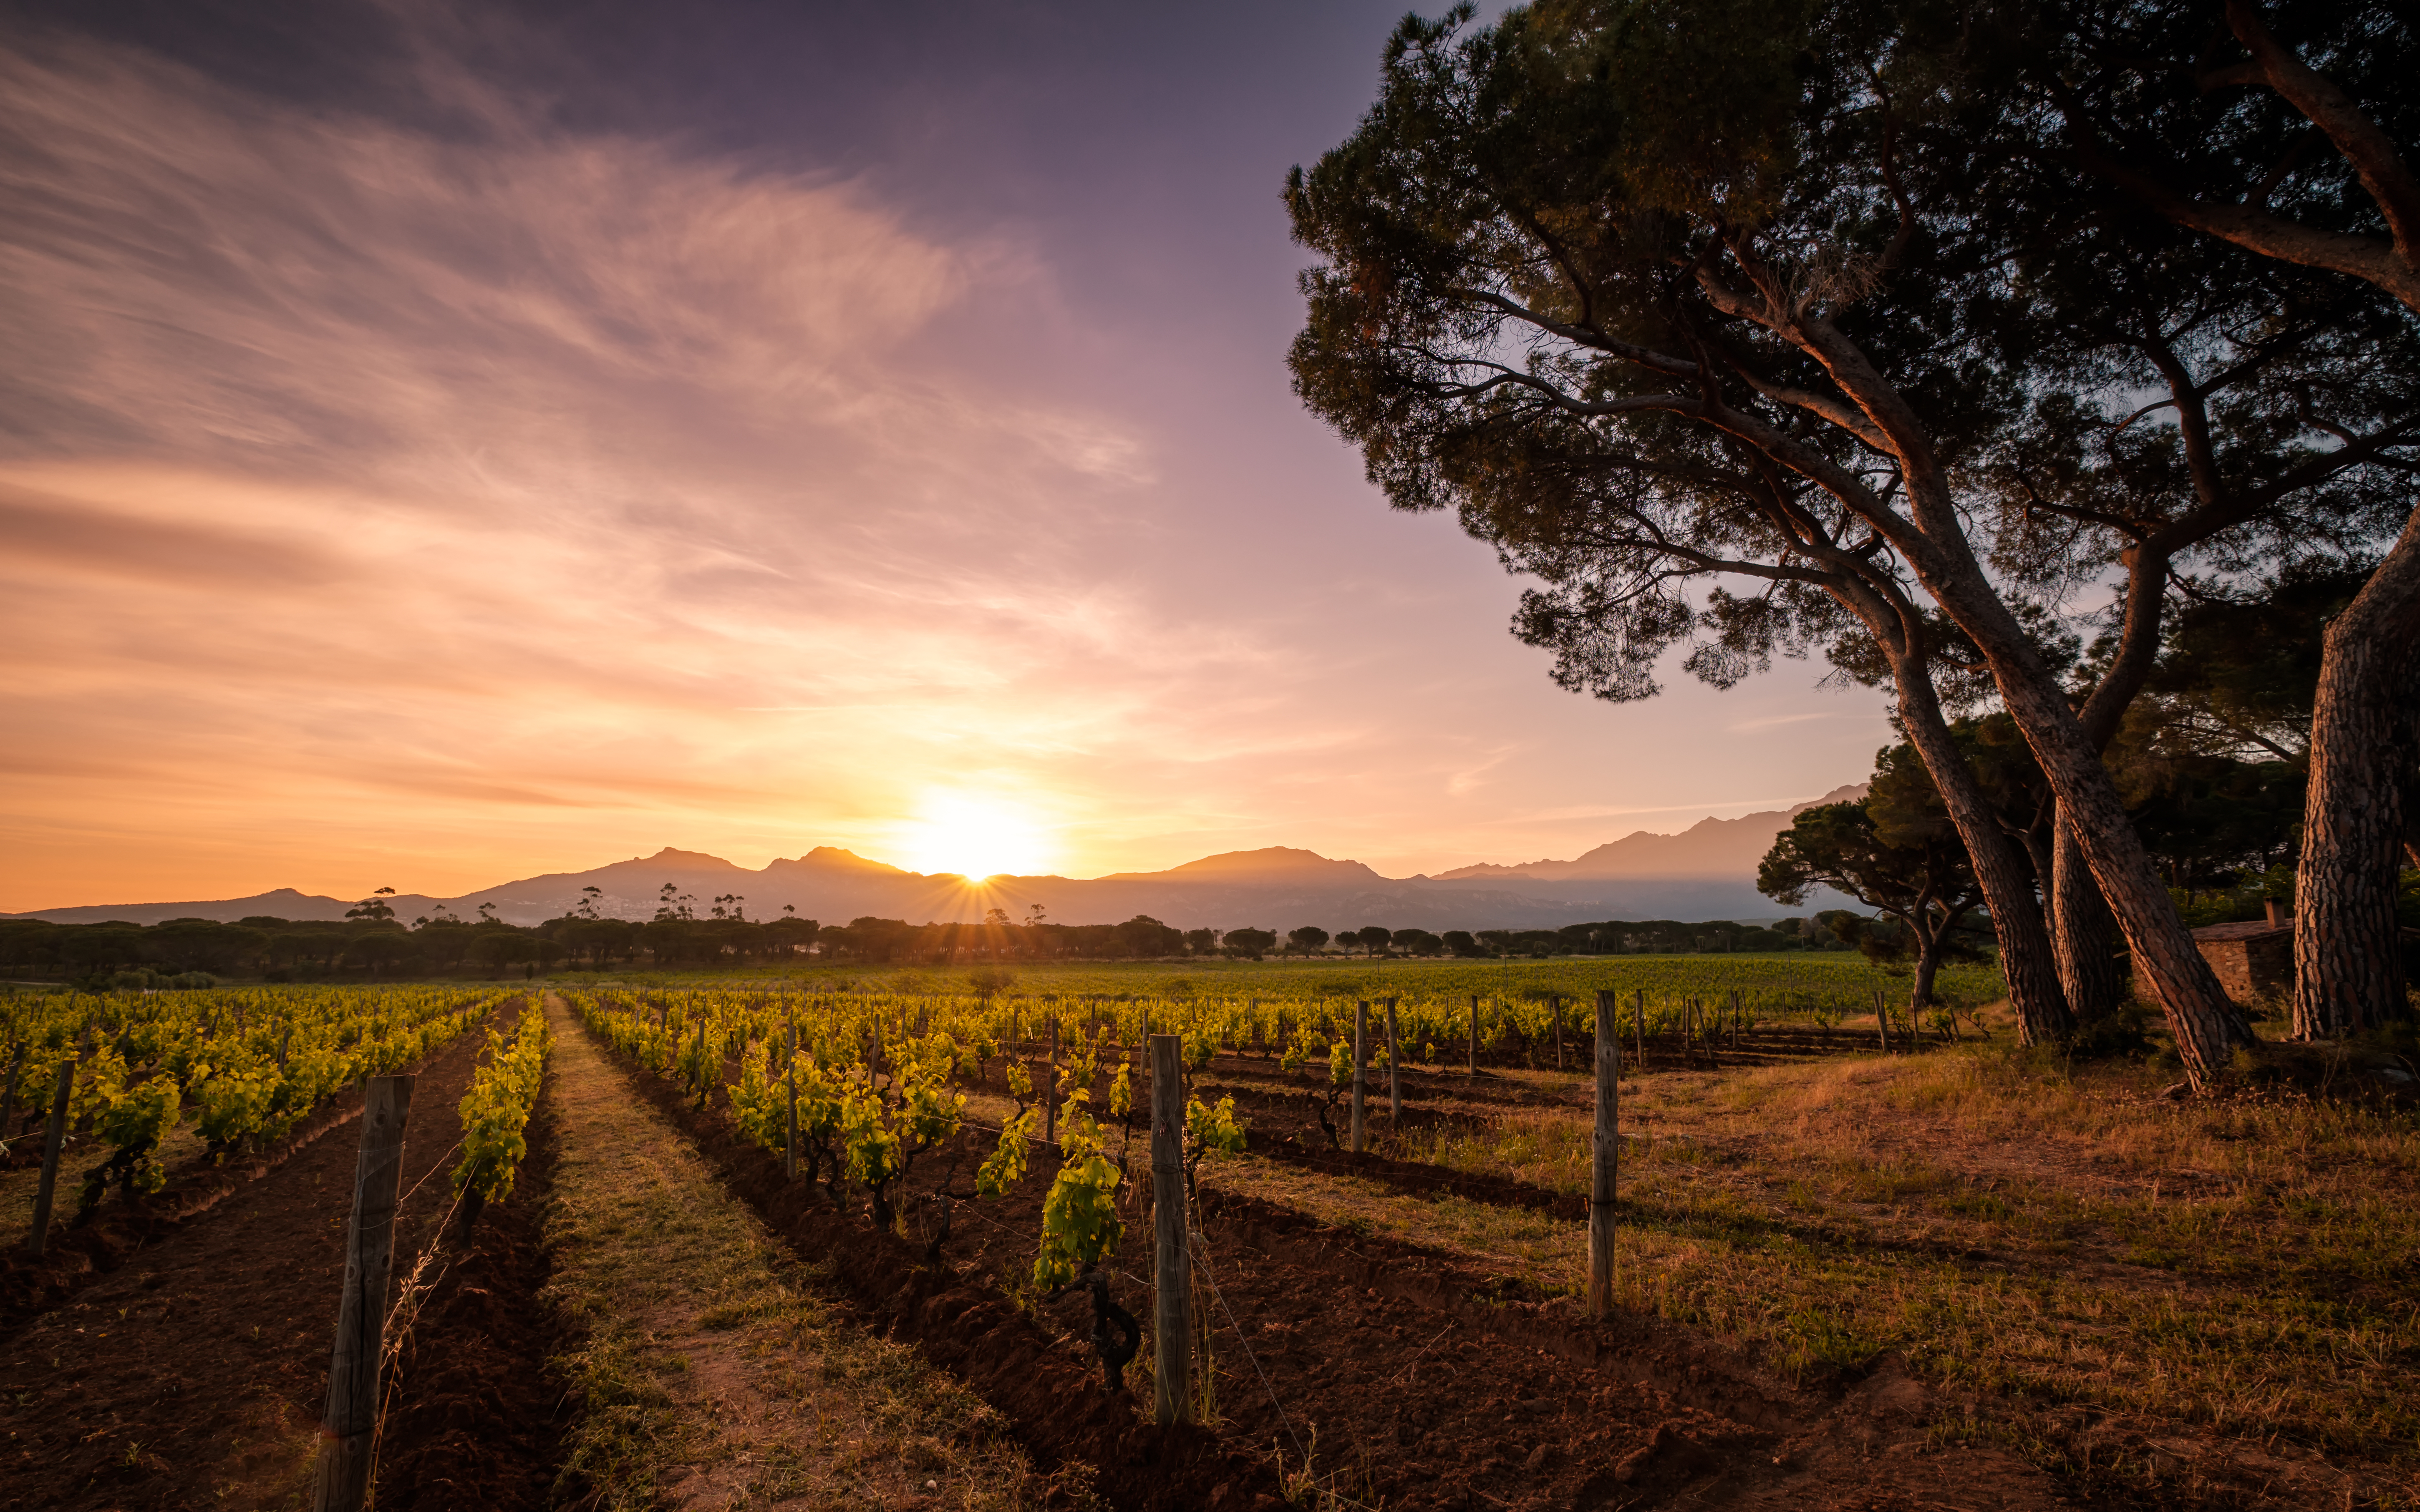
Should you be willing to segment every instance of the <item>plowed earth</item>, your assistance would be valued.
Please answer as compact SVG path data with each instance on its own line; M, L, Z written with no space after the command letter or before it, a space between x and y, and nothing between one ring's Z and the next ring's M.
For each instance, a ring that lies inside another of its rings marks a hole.
M1010 1417L1040 1466L1086 1459L1114 1508L1275 1507L1286 1476L1302 1473L1352 1503L1399 1508L1644 1508L1651 1507L2031 1509L2067 1504L2062 1489L2024 1460L1990 1449L1934 1450L1925 1427L1945 1410L1922 1385L1890 1366L1830 1394L1772 1380L1720 1346L1646 1319L1593 1325L1563 1304L1503 1300L1499 1284L1459 1257L1370 1239L1209 1185L1196 1212L1213 1296L1218 1420L1213 1427L1162 1430L1146 1422L1149 1403L1109 1396L1080 1335L1091 1324L1080 1292L1034 1315L1011 1300L1032 1265L1050 1163L1037 1146L1035 1169L1001 1200L953 1204L952 1232L937 1254L876 1229L861 1199L836 1206L823 1189L785 1180L779 1157L738 1137L717 1091L703 1113L675 1087L630 1067L635 1084L693 1137L725 1180L808 1258L828 1264L869 1321L912 1340ZM1148 1318L1148 1220L1130 1204L1116 1295L1128 1311ZM942 1207L927 1196L952 1176L952 1149L923 1155L902 1209L929 1235ZM990 1137L969 1130L955 1153L954 1188L964 1192Z
M352 1118L256 1179L231 1187L203 1213L145 1231L67 1300L0 1335L0 1508L203 1508L286 1505L303 1484L322 1407L357 1152ZM551 1412L561 1390L543 1380L551 1344L527 1299L545 1279L535 1218L543 1202L548 1152L543 1128L534 1119L532 1157L510 1201L487 1210L470 1245L426 1304L394 1393L379 1489L382 1507L541 1506L551 1478ZM398 1274L409 1268L452 1201L446 1174L460 1130L457 1110L484 1039L477 1026L432 1055L419 1069L405 1145L396 1249Z

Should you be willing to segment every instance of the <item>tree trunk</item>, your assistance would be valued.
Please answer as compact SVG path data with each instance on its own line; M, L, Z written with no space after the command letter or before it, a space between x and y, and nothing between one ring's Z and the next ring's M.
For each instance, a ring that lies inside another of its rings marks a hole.
M2179 1055L2195 1088L2208 1087L2237 1047L2253 1041L2248 1023L2224 991L2186 929L2076 712L2032 641L1969 557L1932 563L1926 585L1983 651L2005 705L2029 744L2139 968L2161 1002ZM1955 530L1954 513L1944 527Z
M2420 512L2416 513L2363 590L2327 629L2314 714L2304 836L2296 894L2294 1036L2304 1040L2376 1026L2407 1014L2394 912L2399 856L2408 825L2403 807L2415 756L2415 706L2420 701Z
M1947 926L1928 933L1918 930L1919 950L1911 999L1911 1024L1916 1022L1919 1011L1932 1002L1935 978L1949 933Z
M2055 924L2054 942L2061 982L2070 1008L2080 1022L2112 1015L2128 994L2128 983L2118 965L2119 933L2117 921L2090 872L2071 827L2062 821L2054 825L2051 887Z
M1902 723L1927 767L1967 851L1990 913L2001 953L2001 964L2023 1043L2055 1043L2072 1031L2074 1022L2060 985L2055 955L2030 872L2017 848L1998 822L1941 714L1931 678L1919 661L1909 660L1894 664Z

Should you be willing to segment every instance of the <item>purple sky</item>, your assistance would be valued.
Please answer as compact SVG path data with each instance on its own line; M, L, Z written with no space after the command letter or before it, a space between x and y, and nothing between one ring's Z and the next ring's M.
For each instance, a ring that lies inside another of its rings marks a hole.
M1562 694L1505 627L1520 586L1447 520L1389 514L1343 444L1299 410L1281 361L1301 313L1279 184L1346 132L1369 99L1394 7L1302 3L1202 8L988 5L549 7L81 6L0 25L0 517L8 774L0 910L300 887L349 895L383 884L438 894L679 844L752 865L830 842L908 865L1106 872L1280 842L1361 859L1390 874L1576 853L1620 834L1779 805L1862 778L1887 731L1875 695L1816 689L1820 669L1792 664L1725 695L1672 678L1662 700L1619 708Z

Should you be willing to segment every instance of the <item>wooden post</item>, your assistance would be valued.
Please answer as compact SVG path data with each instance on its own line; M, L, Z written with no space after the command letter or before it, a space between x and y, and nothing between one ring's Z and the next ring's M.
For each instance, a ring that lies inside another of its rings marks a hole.
M794 1004L787 1007L787 1055L784 1065L784 1075L787 1096L787 1114L785 1142L785 1178L795 1180L797 1173L798 1152L798 1122L795 1066L798 1046Z
M1476 1057L1479 1036L1479 1020L1480 999L1479 995L1472 995L1469 999L1469 1021L1467 1047L1467 1073L1475 1079L1476 1072Z
M394 1228L403 1143L415 1077L409 1074L370 1078L366 1085L352 1210L313 1500L314 1512L356 1512L365 1504L372 1472L379 1408L384 1320L394 1246Z
M1589 1208L1589 1309L1591 1317L1602 1321L1611 1314L1614 1273L1615 1203L1618 1159L1618 1091L1620 1057L1617 994L1607 989L1598 992L1595 1045L1595 1094L1590 1198Z
M1152 1159L1155 1233L1155 1404L1156 1420L1163 1424L1190 1420L1187 1212L1183 1159L1182 1038L1160 1034L1148 1041L1152 1065Z
M1644 1023L1644 1009L1645 994L1642 988L1637 990L1636 1000L1636 1023L1638 1056L1643 1072L1647 1065Z
M1881 990L1877 988L1871 991L1882 1052L1886 1055L1892 1052L1892 1042L1887 1019L1887 1013Z
M1058 1097L1057 1090L1059 1046L1059 1025L1055 1010L1049 1023L1047 1040L1048 1048L1047 1080L1044 1090L1045 1120L1045 1143L1055 1145L1055 1120Z
M49 1122L28 1247L30 1255L38 1260L44 1255L55 1195L56 1180L65 1140L68 1114L76 1063L70 1057L60 1064Z
M23 1068L29 1052L29 1044L21 1040L14 1048L4 1089L0 1089L0 1148L5 1148L13 1122L16 1096Z
M1400 1050L1398 1039L1397 997L1389 996L1385 1001L1387 1046L1389 1061L1390 1127L1400 1125L1402 1111L1402 1092L1400 1073Z
M1354 1063L1351 1088L1351 1150L1357 1154L1364 1152L1366 1147L1365 1108L1367 1076L1368 1001L1359 1001L1357 1006L1353 1056Z
M1251 1025L1251 1048L1257 1052L1264 1052L1266 1042L1258 1011L1258 999L1249 999L1249 1010Z
M1557 1068L1559 1072L1565 1070L1565 1058L1563 1039L1560 1021L1559 1005L1561 1000L1559 995L1550 995L1548 999L1553 1028Z

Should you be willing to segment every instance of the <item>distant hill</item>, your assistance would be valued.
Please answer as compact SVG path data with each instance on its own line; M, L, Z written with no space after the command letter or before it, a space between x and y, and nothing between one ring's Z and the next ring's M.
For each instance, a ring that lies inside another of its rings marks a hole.
M1785 911L1754 890L1756 862L1802 806L1728 820L1709 818L1674 836L1638 831L1567 860L1463 867L1435 876L1388 879L1362 863L1288 847L1223 853L1159 872L1114 873L1095 878L1004 876L978 885L957 875L915 873L830 845L752 871L711 855L672 848L584 871L543 874L449 899L405 893L388 900L405 922L444 911L469 920L487 903L505 922L528 925L572 912L594 886L599 913L637 920L652 917L666 883L702 917L718 896L737 894L750 918L780 918L785 908L830 924L869 915L910 921L975 920L996 906L1021 922L1037 903L1053 923L1111 923L1144 913L1179 928L1296 927L1537 928L1609 918L1768 919ZM178 918L340 919L351 903L281 889L237 900L56 908L8 916L74 923L154 923ZM1838 789L1815 802L1847 801L1864 795L1861 786ZM1827 894L1797 912L1846 903Z
M1760 859L1797 814L1816 806L1864 799L1869 786L1861 783L1839 787L1817 799L1787 810L1758 812L1729 820L1709 817L1679 834L1664 835L1642 830L1596 847L1571 861L1543 860L1510 866L1479 864L1439 873L1438 881L1568 880L1754 876Z

